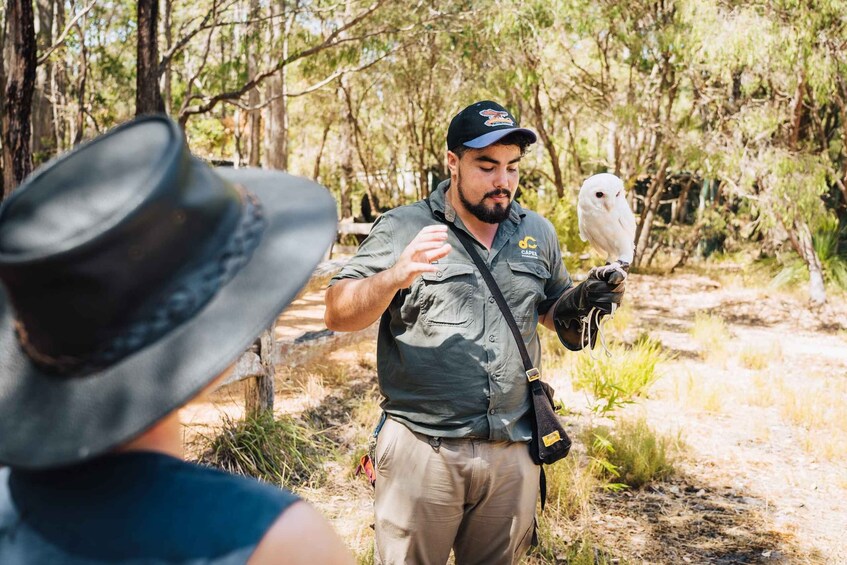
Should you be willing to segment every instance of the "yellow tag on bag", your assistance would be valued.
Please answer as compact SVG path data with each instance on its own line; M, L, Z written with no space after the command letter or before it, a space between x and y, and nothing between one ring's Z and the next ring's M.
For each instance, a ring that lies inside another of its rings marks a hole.
M542 438L543 444L544 442L545 447L549 447L557 442L561 439L560 435L558 431L555 431L551 433L546 435Z

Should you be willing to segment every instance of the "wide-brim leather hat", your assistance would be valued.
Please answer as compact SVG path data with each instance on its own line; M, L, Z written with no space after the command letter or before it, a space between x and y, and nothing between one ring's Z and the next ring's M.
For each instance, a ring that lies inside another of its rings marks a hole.
M51 162L32 174L0 207L0 464L32 469L56 467L88 459L133 439L196 395L229 366L277 316L305 284L335 236L336 204L325 188L311 181L276 171L213 168L190 154L180 128L166 117L144 117L117 128Z

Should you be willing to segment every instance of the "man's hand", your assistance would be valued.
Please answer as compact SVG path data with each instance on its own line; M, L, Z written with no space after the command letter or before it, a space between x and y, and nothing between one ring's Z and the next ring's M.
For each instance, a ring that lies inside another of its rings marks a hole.
M616 269L603 268L590 270L587 280L565 291L554 307L554 318L563 323L567 324L569 320L578 319L588 314L591 309L595 307L608 314L612 312L612 304L620 305L625 289L625 283Z
M448 230L444 224L425 226L404 249L394 266L363 279L347 279L341 280L327 290L325 297L326 304L325 321L327 328L336 331L357 331L371 325L389 306L391 301L399 290L409 287L417 277L426 272L437 272L438 266L431 263L446 256L453 248L446 243Z
M448 226L441 224L425 226L407 246L400 255L395 265L389 269L394 285L397 290L409 287L420 274L427 272L438 272L438 266L431 263L447 256L452 249L451 245L446 243L448 235Z

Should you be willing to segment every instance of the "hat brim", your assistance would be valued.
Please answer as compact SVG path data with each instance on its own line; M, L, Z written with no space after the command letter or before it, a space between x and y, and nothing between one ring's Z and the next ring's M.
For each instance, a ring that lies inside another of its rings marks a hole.
M477 149L486 147L498 141L504 137L513 133L520 132L528 134L532 139L531 143L535 143L537 140L537 136L532 130L525 128L507 128L503 129L500 129L489 132L471 140L463 143L466 147Z
M249 262L227 283L201 311L157 341L103 371L80 378L60 378L43 372L20 350L14 328L14 313L0 284L0 464L31 469L55 467L88 459L129 441L198 394L223 371L272 323L308 280L335 236L337 218L334 198L321 186L311 181L284 173L251 169L215 169L220 176L253 192L263 204L268 224Z

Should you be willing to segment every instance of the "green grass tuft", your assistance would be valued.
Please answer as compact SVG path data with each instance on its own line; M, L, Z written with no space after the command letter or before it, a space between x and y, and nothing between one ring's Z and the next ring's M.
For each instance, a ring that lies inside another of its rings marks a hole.
M327 438L310 430L288 416L282 416L276 420L270 412L259 412L237 422L225 417L223 428L217 436L207 439L208 443L199 462L233 473L257 478L266 482L286 487L318 484L322 477L322 462L332 454L334 446Z
M597 427L588 431L593 440L586 442L590 454L596 463L595 469L600 476L610 481L611 486L637 488L655 481L664 479L674 474L674 468L669 455L669 451L676 440L667 436L658 435L649 427L643 418L633 421L621 420L617 422L615 428Z

